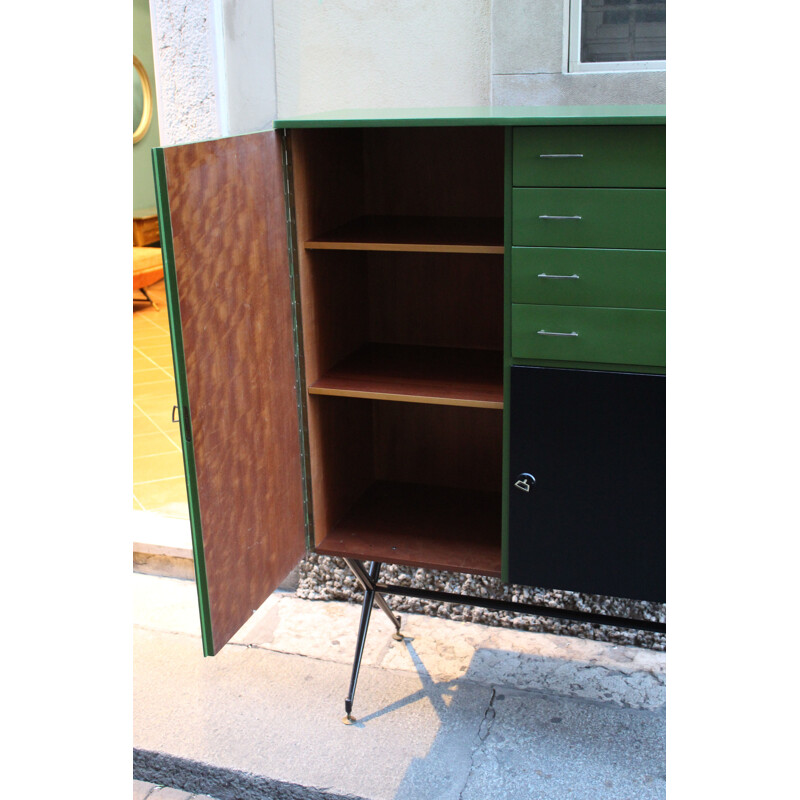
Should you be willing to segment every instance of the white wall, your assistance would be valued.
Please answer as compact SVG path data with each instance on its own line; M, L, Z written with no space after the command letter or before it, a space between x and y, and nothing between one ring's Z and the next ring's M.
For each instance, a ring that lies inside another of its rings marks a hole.
M490 105L489 69L491 45L491 0L406 0L399 2L368 0L275 0L275 35L279 117L339 109Z
M194 0L150 0L161 142L166 145L268 128L274 118L338 109L588 104L665 103L665 72L566 73L569 0Z
M273 0L216 0L221 10L221 38L224 57L223 79L224 91L224 125L227 133L235 134L268 129L277 115L277 102L275 76L275 55L273 13Z

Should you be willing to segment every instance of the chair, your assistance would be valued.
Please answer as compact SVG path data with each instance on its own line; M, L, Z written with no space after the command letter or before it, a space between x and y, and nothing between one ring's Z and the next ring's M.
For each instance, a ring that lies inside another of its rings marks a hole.
M160 248L148 247L139 247L133 246L133 290L142 292L145 298L134 297L134 302L149 302L155 309L160 310L147 291L147 288L163 278L163 271L162 256Z

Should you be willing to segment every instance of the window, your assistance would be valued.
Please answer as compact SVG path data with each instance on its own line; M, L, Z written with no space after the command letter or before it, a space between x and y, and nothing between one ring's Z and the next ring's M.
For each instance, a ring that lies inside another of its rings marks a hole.
M570 0L569 72L637 70L664 70L666 61L666 0Z

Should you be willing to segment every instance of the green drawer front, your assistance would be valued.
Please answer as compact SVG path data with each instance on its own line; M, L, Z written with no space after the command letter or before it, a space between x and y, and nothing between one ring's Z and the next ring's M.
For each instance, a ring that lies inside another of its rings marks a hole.
M665 366L665 312L657 310L512 304L512 357L517 358L591 362L610 364ZM548 335L561 333L578 335Z
M658 309L665 309L665 255L664 251L638 250L603 250L568 248L527 248L513 247L512 251L511 270L512 302L517 303Z
M513 136L513 184L519 186L664 188L665 184L665 126L598 126L592 127L570 126L566 127L535 127L515 128Z
M665 250L665 189L605 189L513 188L512 193L512 245L533 246Z

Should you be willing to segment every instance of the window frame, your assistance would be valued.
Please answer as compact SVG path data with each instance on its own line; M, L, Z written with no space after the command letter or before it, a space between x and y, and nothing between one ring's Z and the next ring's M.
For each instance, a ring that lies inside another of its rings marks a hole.
M569 14L568 26L569 30L567 40L568 49L567 68L568 73L628 72L666 71L666 60L650 61L585 62L580 62L581 39L582 0L565 0L568 6Z

